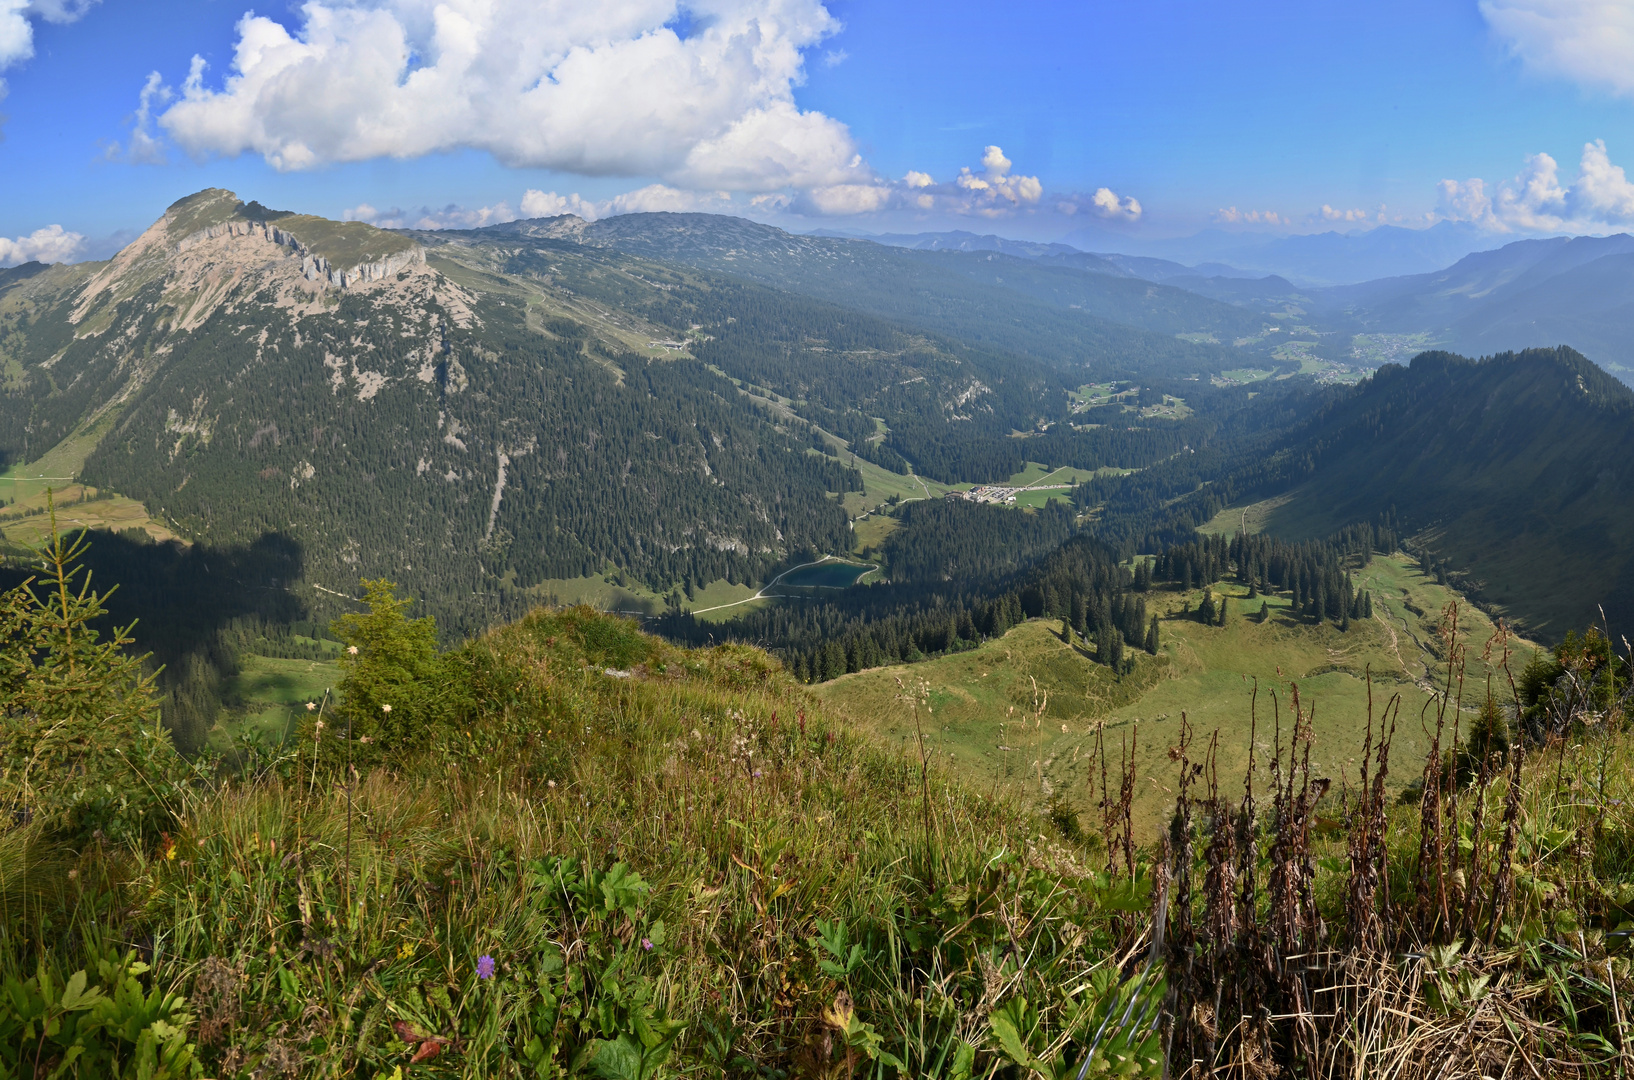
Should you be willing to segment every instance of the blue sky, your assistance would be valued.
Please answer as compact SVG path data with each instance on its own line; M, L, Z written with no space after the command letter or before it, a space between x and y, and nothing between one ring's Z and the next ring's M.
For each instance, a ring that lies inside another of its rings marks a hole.
M790 0L464 0L348 0L250 7L245 0L0 0L0 76L7 83L0 155L0 260L100 255L187 192L218 185L273 205L394 225L456 225L569 211L595 216L635 209L703 209L747 214L790 227L907 231L953 228L1053 239L1087 225L1144 236L1184 235L1209 226L1282 233L1467 219L1499 233L1617 228L1634 222L1634 189L1620 167L1634 160L1634 12L1582 0L1338 4L1189 2L988 4Z

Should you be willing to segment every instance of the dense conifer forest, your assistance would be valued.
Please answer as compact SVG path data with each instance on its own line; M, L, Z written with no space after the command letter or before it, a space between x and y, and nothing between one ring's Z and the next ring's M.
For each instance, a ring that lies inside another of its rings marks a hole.
M1328 621L1345 631L1353 619L1372 618L1371 597L1354 587L1349 571L1400 546L1391 520L1349 526L1325 540L1291 543L1264 536L1218 534L1161 549L1155 556L1126 554L1087 533L1073 531L1071 513L1052 504L1036 516L996 507L951 501L903 507L903 526L888 538L883 557L891 578L879 584L855 587L835 600L801 596L718 625L671 614L653 625L668 637L700 644L721 638L755 642L782 655L798 678L816 683L847 673L971 648L1030 618L1058 619L1093 645L1096 660L1120 671L1127 649L1157 650L1156 628L1147 615L1143 594L1160 587L1192 592L1228 579L1251 586L1250 595L1287 595L1299 617L1313 624ZM957 574L938 570L957 565L962 551L986 551L988 558ZM1211 623L1220 616L1206 595L1197 617Z

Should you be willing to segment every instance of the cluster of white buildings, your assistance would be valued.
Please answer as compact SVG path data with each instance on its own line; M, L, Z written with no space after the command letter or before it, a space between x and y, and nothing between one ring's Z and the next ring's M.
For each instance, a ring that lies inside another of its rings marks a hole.
M1011 487L999 485L989 485L979 486L963 492L953 491L947 493L947 498L961 498L972 502L999 504L1016 503L1018 494L1028 491L1045 491L1068 490L1073 486L1069 484L1034 484L1023 487Z
M1016 502L1017 494L1022 489L995 485L987 485L973 488L965 492L948 492L948 498L960 497L975 502L1000 504Z

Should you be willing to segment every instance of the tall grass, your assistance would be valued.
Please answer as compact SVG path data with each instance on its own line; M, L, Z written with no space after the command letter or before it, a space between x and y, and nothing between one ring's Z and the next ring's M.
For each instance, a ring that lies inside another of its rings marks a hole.
M1043 816L961 785L924 754L894 755L860 741L761 652L738 646L684 651L643 635L630 623L581 610L538 612L438 660L435 722L407 735L346 735L326 703L291 743L177 787L161 827L128 842L97 835L72 848L34 826L0 835L0 971L9 1001L30 994L66 1017L75 971L94 969L126 1017L167 1038L143 1076L907 1077L1627 1075L1629 940L1634 933L1634 743L1626 736L1627 664L1588 638L1563 651L1536 695L1537 671L1466 694L1456 610L1446 612L1441 695L1416 718L1393 697L1370 712L1360 777L1337 784L1312 772L1312 708L1295 687L1266 687L1253 699L1253 732L1272 747L1236 788L1215 767L1219 738L1179 726L1173 819L1155 846L1133 840L1134 747L1097 743L1099 829L1086 830L1065 802ZM105 1075L39 1043L31 1058L0 1045L0 1074ZM1394 734L1422 722L1434 751L1403 796L1391 776ZM28 1029L0 1007L0 1043ZM412 681L382 690L379 706L416 692ZM133 1061L135 1042L96 1061ZM1486 647L1504 671L1502 634ZM904 710L929 707L904 686Z
M1626 731L1628 691L1604 648L1564 655L1543 711L1543 742L1525 753L1492 736L1491 721L1504 715L1494 695L1509 689L1508 714L1515 729L1529 711L1515 686L1481 688L1485 700L1466 714L1463 662L1469 644L1460 638L1456 606L1442 619L1446 664L1439 696L1418 718L1401 717L1401 699L1393 696L1369 722L1359 789L1334 791L1310 770L1311 712L1291 688L1291 732L1274 731L1270 800L1255 800L1251 770L1239 804L1220 796L1210 757L1195 763L1189 730L1176 749L1182 776L1173 822L1162 846L1162 866L1173 878L1165 1049L1172 1075L1451 1076L1624 1076L1631 1062L1626 1015L1634 905L1634 752ZM1387 796L1391 741L1402 723L1425 723L1432 751L1415 783L1399 799ZM1509 670L1502 626L1485 650ZM1205 881L1200 899L1189 899L1193 874ZM1207 797L1193 797L1190 784L1206 777Z
M62 912L12 925L0 962L14 980L45 964L65 977L111 940L132 945L151 966L150 982L189 996L199 1060L218 1075L382 1075L511 1076L688 1074L981 1076L1027 1064L1077 1066L1099 1027L1098 1068L1155 1066L1156 977L1140 988L1120 982L1118 961L1132 948L1109 915L1144 906L1139 887L1086 868L1082 850L1044 836L1037 817L967 790L926 764L859 743L760 652L741 647L685 652L639 634L631 624L583 611L537 614L469 645L452 659L476 706L408 757L375 743L346 747L332 728L311 722L293 745L230 776L188 789L157 843L81 854L112 868L114 882L75 889ZM1117 1021L1138 995L1148 1005L1140 1031Z

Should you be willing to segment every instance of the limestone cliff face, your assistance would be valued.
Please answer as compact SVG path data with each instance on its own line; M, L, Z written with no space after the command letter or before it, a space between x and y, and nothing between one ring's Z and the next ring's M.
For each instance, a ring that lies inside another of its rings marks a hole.
M379 260L361 264L345 270L332 268L324 258L307 254L302 257L302 274L309 280L325 279L332 285L343 288L356 284L382 281L413 265L425 263L425 249L417 245L410 250L389 255Z
M334 266L328 258L314 253L295 234L268 222L251 220L230 220L205 227L183 238L176 246L177 253L185 252L203 242L221 237L258 236L278 245L290 248L301 257L301 274L307 281L320 281L339 288L347 288L356 284L381 281L411 266L425 263L425 249L419 245L366 262L343 268Z

